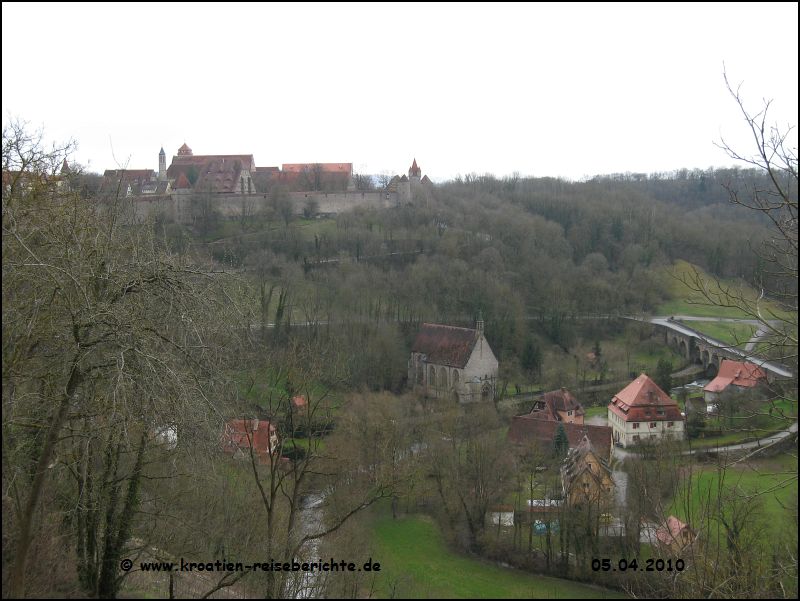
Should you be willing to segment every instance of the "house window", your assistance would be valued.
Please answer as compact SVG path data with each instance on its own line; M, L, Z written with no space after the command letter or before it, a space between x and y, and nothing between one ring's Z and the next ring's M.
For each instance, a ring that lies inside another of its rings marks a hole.
M675 422L668 422L667 426L669 427L673 427L674 423Z
M633 424L632 422L632 429L638 429L640 424L638 422L634 422Z
M657 423L655 422L651 422L650 421L649 426L651 429L656 427L657 425Z
M571 410L567 412L567 415L570 416L572 415L572 411Z

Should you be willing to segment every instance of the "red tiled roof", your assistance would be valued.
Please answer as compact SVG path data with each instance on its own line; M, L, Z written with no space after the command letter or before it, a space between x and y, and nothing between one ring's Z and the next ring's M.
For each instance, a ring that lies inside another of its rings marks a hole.
M319 169L321 173L327 173L352 174L352 163L302 163L298 164L282 164L282 172L297 172L312 171Z
M748 362L741 362L725 359L723 359L717 377L708 384L703 391L712 392L720 392L732 384L736 386L749 388L757 386L759 382L766 379L766 374L760 367Z
M655 384L656 383L643 372L639 377L614 396L608 408L626 422L633 421L637 422L650 421L683 421L677 403Z
M682 533L685 531L693 537L694 533L689 526L678 519L677 517L670 515L667 520L666 528L663 526L657 529L655 534L657 539L662 543L666 545L671 545L676 542L680 544L684 542L682 539Z
M423 323L421 328L412 346L412 352L421 353L427 355L427 362L435 364L463 368L470 358L477 339L477 331L473 329L463 328L444 325Z
M565 387L559 390L547 392L542 395L541 401L546 406L542 409L534 409L531 413L547 412L549 418L555 421L559 421L558 411L566 412L569 411L575 411L576 416L585 415L585 411L572 394Z
M236 419L228 421L225 425L223 436L223 451L232 453L238 449L249 449L251 445L256 453L269 453L274 450L270 444L270 435L276 431L275 425L268 421L255 419L251 420Z
M178 153L180 155L191 155L192 151L190 147L185 143L179 148Z
M566 432L570 448L577 448L582 442L584 437L587 437L595 452L603 459L607 461L611 452L612 428L605 426L582 425L564 422L558 422L536 418L532 414L513 417L508 433L508 438L513 442L519 444L531 443L535 441L546 448L552 447L557 428L561 424Z
M191 185L185 174L181 172L178 177L175 184L175 189L191 189Z
M413 163L409 170L409 176L415 176L419 177L421 174L421 168L418 167L417 163L415 158L414 157Z

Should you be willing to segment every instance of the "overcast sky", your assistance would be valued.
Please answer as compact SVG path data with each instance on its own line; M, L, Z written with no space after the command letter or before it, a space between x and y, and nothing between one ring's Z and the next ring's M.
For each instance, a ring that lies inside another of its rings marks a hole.
M48 139L74 138L79 144L75 159L97 172L127 161L129 168L157 168L157 153L163 144L169 161L184 141L198 154L253 154L259 167L294 162L350 162L362 173L406 173L413 157L435 182L470 172L580 178L600 173L660 171L734 164L714 143L722 136L746 152L753 148L737 108L724 86L722 64L753 110L772 98L771 120L785 126L798 123L798 4L492 4L397 5L75 4L2 3L2 104L4 125L11 116L44 128Z

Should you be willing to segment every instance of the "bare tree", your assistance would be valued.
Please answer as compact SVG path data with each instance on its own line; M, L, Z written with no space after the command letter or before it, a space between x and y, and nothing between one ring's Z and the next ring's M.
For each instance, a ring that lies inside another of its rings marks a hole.
M196 270L158 244L152 224L139 225L121 220L122 201L112 203L106 211L62 186L46 172L60 152L42 152L41 136L30 136L17 124L3 130L3 167L17 172L9 186L4 186L2 202L3 252L3 498L13 499L13 510L2 515L10 536L10 594L24 597L28 558L37 533L37 516L55 509L41 505L48 484L69 500L75 527L77 552L83 565L87 592L113 597L120 583L115 560L128 540L138 501L137 488L150 436L167 427L182 436L195 429L217 410L207 399L219 370L211 367L226 357L222 351L231 330L222 323L235 312L219 310L227 298L219 287L223 278ZM86 548L88 538L103 545Z
M736 308L759 323L759 330L765 333L769 348L779 351L774 357L791 365L797 364L797 337L798 197L797 150L789 145L793 126L782 128L767 121L771 101L765 100L761 109L754 113L747 108L740 92L740 86L734 89L724 74L726 87L736 102L754 141L754 153L745 153L735 149L723 139L718 145L732 158L762 171L770 185L764 188L754 185L748 189L742 189L730 184L726 186L731 203L759 213L771 227L772 235L753 250L764 267L752 283L757 288L757 295L753 297L716 279L710 281L694 269L683 280L693 290L699 292L705 303L716 306ZM775 311L766 300L777 301L784 311Z

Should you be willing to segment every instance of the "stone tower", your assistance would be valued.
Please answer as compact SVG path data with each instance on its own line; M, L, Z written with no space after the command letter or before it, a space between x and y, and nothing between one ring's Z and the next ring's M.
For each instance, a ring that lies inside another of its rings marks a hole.
M166 157L165 152L162 145L159 153L159 157L158 180L161 181L166 181Z

